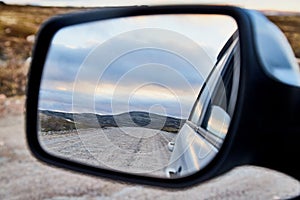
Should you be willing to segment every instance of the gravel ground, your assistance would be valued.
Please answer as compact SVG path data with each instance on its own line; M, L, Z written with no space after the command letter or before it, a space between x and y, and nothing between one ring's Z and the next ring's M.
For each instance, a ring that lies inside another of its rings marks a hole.
M93 128L74 130L67 133L59 132L52 132L51 134L41 133L39 138L43 145L45 150L52 154L75 161L89 164L97 167L108 168L112 168L116 170L135 173L146 173L153 176L166 177L165 168L170 160L171 154L167 147L168 142L174 140L175 134L163 131L139 127L123 127L119 128L111 127L110 128L100 129Z
M74 199L82 200L89 199L192 199L286 199L300 194L300 183L296 180L277 172L261 168L249 166L239 167L220 177L186 190L182 190L172 191L144 186L120 183L79 174L48 166L39 162L31 156L29 151L26 146L24 130L24 116L20 115L11 115L0 119L0 199L47 199L51 200Z

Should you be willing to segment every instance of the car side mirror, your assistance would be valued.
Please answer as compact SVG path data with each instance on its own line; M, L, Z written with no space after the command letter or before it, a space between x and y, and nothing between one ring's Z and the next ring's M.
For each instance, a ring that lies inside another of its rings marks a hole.
M299 163L294 160L299 154L299 135L300 127L297 116L300 111L300 73L287 41L277 27L259 13L235 7L221 6L196 6L143 6L135 7L103 8L56 17L45 23L39 32L34 50L27 91L26 120L26 131L28 144L34 156L45 163L80 172L117 180L172 188L187 187L204 181L226 172L234 167L249 164L267 167L286 173L299 179ZM279 60L271 55L281 55ZM171 177L166 171L177 175Z
M213 106L212 106L207 126L207 130L211 132L217 136L223 139L224 139L227 133L230 123L230 117L226 111L220 107L215 105Z

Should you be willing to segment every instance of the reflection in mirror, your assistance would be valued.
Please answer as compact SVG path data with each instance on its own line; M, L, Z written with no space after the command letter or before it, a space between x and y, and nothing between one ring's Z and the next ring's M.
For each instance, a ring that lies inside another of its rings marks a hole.
M104 169L164 178L179 178L196 172L204 168L217 154L227 133L236 101L239 73L239 48L236 22L230 17L219 15L181 14L179 15L160 15L131 17L105 20L66 27L58 31L53 39L44 68L39 96L39 140L44 150L52 155Z

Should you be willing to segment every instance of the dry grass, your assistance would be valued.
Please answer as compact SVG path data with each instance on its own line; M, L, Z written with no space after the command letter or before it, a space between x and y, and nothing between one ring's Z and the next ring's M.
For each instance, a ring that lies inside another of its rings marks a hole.
M22 6L9 6L0 4L0 12L1 10L0 19L0 94L4 94L9 97L19 95L25 95L25 90L26 80L28 69L28 64L26 65L26 59L30 57L33 45L33 38L42 23L47 19L54 15L70 12L79 9L69 8L38 7ZM269 18L282 29L290 42L296 56L300 58L300 16L270 16Z
M283 31L290 43L293 49L296 56L296 57L300 58L300 17L299 15L297 16L268 16L269 19L273 22Z

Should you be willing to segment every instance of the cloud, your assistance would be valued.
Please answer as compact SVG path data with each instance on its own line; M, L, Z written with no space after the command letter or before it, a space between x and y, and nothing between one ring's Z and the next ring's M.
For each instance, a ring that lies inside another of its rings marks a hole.
M171 52L159 49L141 49L136 51L130 52L120 57L108 66L102 74L98 81L99 84L103 83L118 84L133 85L142 84L146 82L155 82L161 84L179 88L185 87L187 86L179 83L184 82L191 85L195 85L199 88L199 83L203 82L204 79L202 74L197 70L198 69L182 57ZM212 68L212 63L206 68Z
M43 75L43 80L50 80L64 82L73 82L75 79L77 73L81 64L84 60L90 51L92 49L84 48L74 48L64 45L57 45L53 44L50 48L44 68Z
M170 16L161 18L157 16L152 18L142 17L107 21L105 26L99 22L82 26L68 27L57 33L52 44L44 70L40 100L41 107L46 107L50 109L71 112L93 112L103 114L116 114L135 110L159 112L163 112L171 116L186 118L187 117L204 81L213 67L214 63L211 58L216 57L207 53L216 54L216 49L220 48L221 44L226 42L231 33L230 31L226 34L213 30L221 28L214 25L210 30L200 29L210 25L204 21L199 24L207 24L196 26L196 19L203 20L207 18L194 18L185 17L184 19L193 21L187 25L179 18ZM229 29L235 30L231 20L230 20ZM177 23L183 24L182 31ZM215 33L216 38L212 37L209 33ZM166 19L173 19L172 23ZM204 38L215 38L208 40ZM203 39L203 43L198 41ZM175 27L176 31L171 28Z
M46 110L51 110L62 111L71 112L72 108L72 93L67 91L51 90L40 90L39 97L39 109Z

